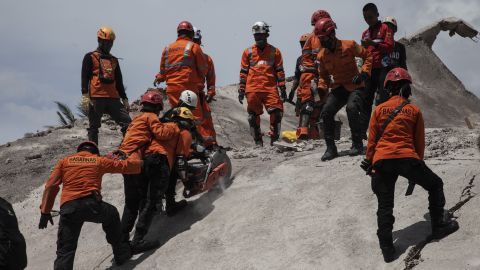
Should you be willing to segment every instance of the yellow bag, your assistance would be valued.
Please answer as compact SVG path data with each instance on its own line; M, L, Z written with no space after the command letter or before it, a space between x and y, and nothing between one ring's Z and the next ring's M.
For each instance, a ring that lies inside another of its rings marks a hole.
M281 134L281 138L286 141L291 143L296 141L297 139L296 131L282 131Z

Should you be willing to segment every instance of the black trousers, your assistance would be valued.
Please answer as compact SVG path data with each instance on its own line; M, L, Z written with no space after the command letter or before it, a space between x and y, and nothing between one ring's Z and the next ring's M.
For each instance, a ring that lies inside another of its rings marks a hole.
M442 179L429 169L423 161L411 158L406 158L402 159L392 159L380 160L374 164L374 172L371 182L372 189L376 196L378 201L377 220L378 227L377 234L381 246L387 246L392 244L392 232L395 219L393 215L395 184L399 175L404 177L428 191L429 210L432 221L440 219L443 214L445 202Z
M91 101L92 105L89 106L88 118L89 120L88 137L90 141L93 141L98 144L98 130L101 126L101 119L104 114L108 114L121 128L121 130L124 135L131 121L129 114L125 109L123 105L118 98L92 98Z
M135 224L135 220L138 219L135 229L135 238L143 238L147 233L156 211L156 205L159 201L166 190L169 182L170 171L167 156L159 154L153 154L145 158L144 171L139 175L124 175L124 180L125 202L124 211L122 217L122 238L126 241Z
M333 141L334 137L335 123L334 117L341 108L346 105L346 110L350 128L352 133L352 137L358 137L362 129L362 124L366 119L364 111L364 89L362 88L350 92L343 87L339 87L332 90L326 101L321 113L321 118L323 119L324 127L324 139Z
M365 133L367 131L370 119L372 112L372 108L375 98L375 94L378 93L377 100L375 103L377 105L387 100L388 100L388 96L384 90L384 82L386 75L391 68L374 68L372 69L370 78L367 80L365 90L365 97L364 110L367 117L363 127Z
M79 236L82 227L85 222L101 223L103 229L106 234L106 240L112 246L114 257L119 256L130 249L128 243L121 241L121 229L119 213L116 208L112 205L97 199L93 196L86 197L67 202L63 204L60 210L60 218L58 231L57 248L57 257L54 263L54 269L73 269L73 264Z
M0 269L11 270L20 270L26 268L27 264L26 243L23 234L19 231L18 222L14 210L11 204L2 198L0 196Z

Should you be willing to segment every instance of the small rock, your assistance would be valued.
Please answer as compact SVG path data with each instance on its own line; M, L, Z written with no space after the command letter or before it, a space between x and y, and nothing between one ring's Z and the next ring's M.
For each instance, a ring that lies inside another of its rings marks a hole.
M34 154L36 155L27 156L26 155L25 160L29 160L38 159L42 157L42 155L40 154Z
M9 158L7 158L5 162L5 164L8 164L12 162L13 161Z
M286 157L290 157L294 156L294 152L290 151L291 152L285 152L284 156Z
M6 147L10 147L11 145L12 144L8 143L7 142Z

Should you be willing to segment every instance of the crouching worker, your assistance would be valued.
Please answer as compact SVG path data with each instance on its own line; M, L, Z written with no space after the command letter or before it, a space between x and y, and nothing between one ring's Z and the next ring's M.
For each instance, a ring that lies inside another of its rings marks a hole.
M380 246L385 262L392 262L395 258L395 250L392 238L392 231L395 218L393 214L395 184L399 175L407 178L410 183L406 196L412 191L413 184L417 184L428 191L429 211L431 219L432 239L439 239L458 230L458 223L446 215L444 210L445 200L442 179L429 169L423 160L425 144L424 123L420 109L416 106L409 103L408 98L411 94L411 77L404 68L394 68L387 74L384 85L391 97L386 102L379 105L375 110L370 122L366 158L360 166L372 176L371 183L372 188L378 200L377 220L378 226L377 234Z
M119 213L114 206L102 200L101 191L102 176L107 173L114 173L135 174L140 172L143 161L134 159L120 160L115 160L99 156L99 149L94 142L87 141L80 144L77 149L77 153L67 156L58 162L45 185L45 189L40 207L41 213L39 228L44 230L49 222L53 225L52 217L50 213L61 183L63 185L61 194L60 209L60 216L57 245L57 257L54 263L54 269L73 269L74 258L81 229L84 222L101 223L106 235L107 242L112 246L114 259L117 265L121 265L133 256L128 242L121 241L121 229Z
M170 171L165 152L157 152L156 149L151 149L151 144L154 140L160 142L160 144L168 143L172 140L177 140L180 129L173 123L161 123L158 117L159 113L163 110L163 103L161 95L155 91L147 91L141 98L141 114L136 117L131 123L128 128L124 139L120 147L118 152L121 156L144 157L145 163L142 174L136 175L124 175L125 204L122 219L122 237L124 241L129 241L129 234L132 230L138 217L134 238L131 243L132 249L134 253L139 253L158 246L158 241L145 241L144 237L147 233L152 219L155 213L155 206L158 200L158 196L163 194L168 184Z

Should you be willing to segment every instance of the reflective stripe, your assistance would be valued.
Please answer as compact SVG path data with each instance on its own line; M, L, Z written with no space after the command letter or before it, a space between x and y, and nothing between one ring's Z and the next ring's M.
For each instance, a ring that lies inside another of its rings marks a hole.
M304 49L303 51L302 49L302 54L311 54L312 52L312 50L310 50Z
M320 48L314 48L316 49L312 49L312 53L314 54L318 54L318 53L320 50Z
M250 67L253 67L257 65L269 65L273 67L275 63L275 57L276 49L274 46L270 45L272 49L271 51L270 58L268 61L262 60L255 62L253 60L253 47L248 47L249 55L248 54L249 59Z
M165 68L168 69L169 69L182 66L187 66L191 67L192 65L192 61L189 57L190 55L191 47L193 46L193 42L191 41L189 41L185 47L183 55L183 60L179 62L173 64L169 64L168 61L168 54L169 46L166 47L165 60Z

